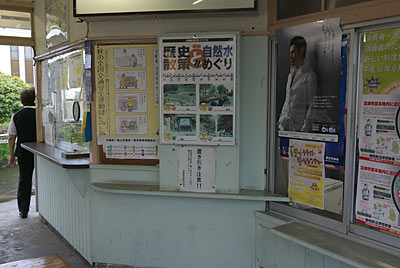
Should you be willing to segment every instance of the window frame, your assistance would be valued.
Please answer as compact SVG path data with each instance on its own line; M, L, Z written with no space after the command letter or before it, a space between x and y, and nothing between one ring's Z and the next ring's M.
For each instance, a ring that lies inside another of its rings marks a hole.
M283 19L277 19L278 15L278 0L267 0L267 10L268 32L270 36L274 36L277 29L313 21L326 19L329 18L340 17L341 24L347 25L365 22L392 17L399 16L400 1L394 0L372 0L367 2L336 8L329 10L325 10L325 0L321 0L321 11L304 15ZM379 5L379 9L375 8Z
M83 56L85 61L85 51L86 45L88 41L85 39L83 39L62 47L34 57L37 67L37 71L40 75L38 80L37 91L38 99L42 99L42 81L43 77L42 70L42 64L48 64L48 60L54 59L61 56L69 55L75 53L80 50L82 50ZM59 141L57 138L57 133L56 135L54 147L67 151L76 150L81 151L85 151L90 149L90 144L88 144L88 148L72 143L65 141ZM44 127L41 119L37 123L37 142L45 142ZM67 119L65 121L63 111L64 107L62 103L66 100L65 97L61 96L62 100L59 109L61 109L61 119L59 123L72 123L75 121ZM37 117L42 118L43 103L41 101L37 103ZM81 109L81 114L80 121L84 120L82 114L84 109ZM79 102L82 103L84 97L80 96ZM63 94L64 89L60 89L60 94ZM82 95L82 87L81 91L80 95Z
M19 77L20 75L20 70L19 72L20 67L19 62L19 46L11 45L10 47L9 45L10 51L10 59L11 75Z
M35 63L33 59L34 59L34 51L33 47L24 46L24 54L25 72L25 79L26 83L34 85L35 83ZM27 51L29 47L30 51L29 53L31 54L29 58L27 58ZM30 65L32 65L32 73L30 73ZM30 80L32 77L32 82L30 82Z
M361 96L359 88L360 84L362 71L360 67L360 55L361 39L363 34L370 31L376 31L396 28L400 28L400 21L395 22L391 22L382 24L372 25L367 25L364 27L360 27L355 30L355 40L357 43L355 47L356 51L353 53L357 55L355 62L355 73L358 77L352 87L357 89L356 103L355 120L352 120L354 125L353 132L355 142L358 139L357 134L357 130L360 113L361 105ZM352 199L351 206L352 207L350 220L349 223L349 233L361 236L389 246L395 248L400 249L400 236L397 237L392 235L387 234L376 229L358 224L355 221L354 205L356 196L355 197L354 191L351 191L352 195ZM354 156L354 169L353 182L357 179L355 176L357 167L356 164L356 159ZM357 149L354 143L355 151Z
M35 34L34 19L34 2L24 2L12 0L2 1L0 4L0 10L23 12L30 13L31 23L31 37L20 37L0 36L0 45L17 46L27 46L33 48L33 54L35 54L35 43L34 38ZM33 70L34 74L34 84L37 76L37 70ZM36 113L36 122L40 121ZM36 129L38 133L39 128L37 123L37 127ZM36 92L38 95L38 91L36 87ZM39 137L40 133L36 136Z
M356 176L358 167L356 163L358 118L360 113L360 94L359 90L360 72L359 64L360 54L360 39L362 34L369 31L374 31L393 28L400 28L400 18L390 18L342 26L342 34L349 34L348 51L346 102L347 117L346 124L345 169L344 179L343 202L343 213L341 221L336 220L319 215L283 204L275 202L271 202L267 204L267 209L290 216L299 220L320 226L322 228L360 239L385 250L395 252L400 249L400 238L380 231L367 226L363 226L355 222L355 202ZM267 153L267 182L268 188L271 192L275 192L275 180L284 179L275 176L275 158L277 154L276 141L277 136L275 123L277 118L275 110L276 98L277 47L275 39L270 38L269 48L271 52L269 60L270 67L269 72L270 81L268 94L272 104L269 108L268 115Z
M20 37L4 36L0 36L0 45L7 45L24 46L28 46L34 48L34 37L35 33L34 26L34 4L29 2L24 2L12 0L8 0L10 1L0 3L0 10L14 11L19 12L29 13L30 15L31 29L31 37Z
M271 105L269 110L270 116L267 118L274 118L269 123L268 140L269 148L267 156L269 163L267 178L267 184L270 191L275 192L275 180L282 179L284 178L276 178L275 171L275 158L277 154L276 141L277 137L276 129L277 115L275 111L276 95L275 88L276 90L277 56L277 45L275 39L271 39L270 45L271 54L270 89L269 93L271 98ZM342 221L340 221L310 212L301 210L284 204L272 202L268 204L268 209L288 215L304 221L308 221L320 226L342 233L347 233L348 228L344 222L349 216L349 208L343 205ZM346 96L347 110L349 110L348 99L348 88L354 88L349 86L352 82L352 64L348 64L347 83ZM346 192L347 186L346 179L343 185L343 204L352 197ZM349 41L348 45L351 49L353 36L352 30L343 31L343 34L349 34ZM350 165L349 161L351 161L349 154L346 154L345 162L345 166ZM350 129L347 125L353 121L349 120L348 119L346 127L346 136L349 136L348 130ZM351 149L351 145L348 141L345 148L346 152ZM352 62L351 55L348 55L348 63ZM345 179L348 172L346 167L345 172Z

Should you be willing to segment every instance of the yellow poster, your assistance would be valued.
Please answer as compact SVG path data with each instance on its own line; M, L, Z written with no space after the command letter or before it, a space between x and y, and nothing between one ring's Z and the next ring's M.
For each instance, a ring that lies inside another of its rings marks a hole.
M324 209L324 180L325 176L324 165L325 143L291 139L289 146L289 198L293 201L306 205L322 209Z
M157 88L157 78L154 73L157 44L136 44L134 45L103 45L95 46L95 75L96 97L96 112L98 144L102 144L107 158L131 159L144 158L158 158L158 143L159 121Z

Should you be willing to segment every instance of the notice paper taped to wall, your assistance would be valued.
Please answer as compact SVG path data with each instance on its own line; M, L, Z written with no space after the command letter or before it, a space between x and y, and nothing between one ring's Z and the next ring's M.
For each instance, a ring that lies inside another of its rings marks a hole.
M214 147L186 146L180 147L179 154L179 191L202 192L215 192L215 156L216 152Z
M324 165L325 143L299 140L295 140L291 139L289 147L289 198L293 201L317 208L324 209L324 188L325 172Z

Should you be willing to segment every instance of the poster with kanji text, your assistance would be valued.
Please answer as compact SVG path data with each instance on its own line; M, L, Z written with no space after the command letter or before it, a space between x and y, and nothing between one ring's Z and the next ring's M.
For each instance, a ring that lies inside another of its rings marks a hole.
M399 186L396 182L399 173L400 159L400 145L398 120L400 105L400 28L362 33L360 40L360 54L361 84L359 88L360 94L360 110L358 128L358 143L359 153L357 187L356 204L356 221L360 223L400 236L400 222L399 211L396 205L400 195Z
M156 104L158 101L154 88L155 52L157 44L125 44L123 45L98 45L94 47L94 68L96 92L96 115L97 139L98 145L102 145L105 158L114 159L158 159L159 127L159 110Z
M216 154L215 147L207 146L183 146L179 148L179 191L198 192L207 192L214 193L216 181L215 180L215 166Z
M324 209L324 190L325 178L324 159L325 143L309 141L297 140L291 139L289 149L289 198L293 201L309 206Z
M236 77L237 42L236 34L224 34L206 34L163 36L159 37L160 77L160 125L161 143L168 144L226 145L235 145L235 99Z

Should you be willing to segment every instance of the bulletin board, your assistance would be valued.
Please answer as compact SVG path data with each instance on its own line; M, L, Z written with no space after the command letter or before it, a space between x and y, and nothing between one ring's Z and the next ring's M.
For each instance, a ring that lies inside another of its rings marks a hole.
M96 112L95 110L97 142L100 163L155 165L159 162L159 119L158 72L156 60L157 44L125 44L111 45L94 45L94 57L93 61L94 67L95 102Z

